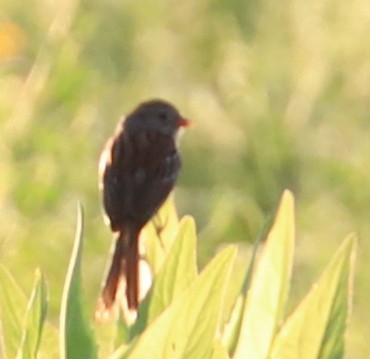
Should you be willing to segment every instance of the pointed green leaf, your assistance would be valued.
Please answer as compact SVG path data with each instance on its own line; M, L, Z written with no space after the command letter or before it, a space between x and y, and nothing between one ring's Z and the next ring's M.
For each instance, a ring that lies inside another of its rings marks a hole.
M5 352L5 348L4 339L2 331L2 328L0 324L0 358L4 359L8 357L6 356Z
M123 315L119 315L117 319L115 329L116 329L114 341L114 349L116 349L124 343L128 342L130 338L130 329L123 317Z
M275 333L277 327L282 318L287 298L291 275L293 258L294 240L294 200L293 196L289 191L285 191L282 198L274 223L268 235L264 249L258 261L256 270L253 276L246 303L244 310L240 335L236 349L234 359L264 359L268 356Z
M197 275L196 260L196 238L195 225L193 219L189 217L184 217L181 222L180 228L174 244L162 267L155 280L152 291L149 312L149 323L161 313L172 301L177 296L181 293L193 282Z
M14 358L21 342L22 334L22 324L24 321L24 313L27 303L27 299L9 272L5 268L0 265L0 319L0 358ZM43 338L39 352L47 354L47 358L55 358L59 357L57 354L57 331L50 323L46 322L44 326L43 334Z
M58 330L47 321L46 321L43 328L42 337L39 350L39 358L58 359L60 358L58 348Z
M93 328L95 337L97 341L98 354L98 358L108 358L111 353L117 348L126 342L125 337L121 331L120 327L121 323L117 323L117 322L113 320L107 321L95 321Z
M177 298L173 302L147 329L128 350L121 348L114 353L111 358L119 358L142 359L148 358L148 352L153 359L200 358L210 357L213 351L213 345L216 338L226 281L236 254L235 248L230 247L221 252L205 269L196 279L190 288Z
M142 236L145 241L146 257L154 273L157 273L168 253L179 230L179 221L172 194L162 206L153 218L144 228L142 232Z
M83 213L82 208L79 204L78 209L78 216L76 234L74 245L64 286L61 306L60 323L60 355L62 359L77 358L97 358L95 343L90 327L85 318L84 311L82 293L81 268L81 260L83 240Z
M42 332L47 310L47 289L44 277L41 271L37 269L35 276L35 284L27 308L25 326L24 324L21 346L19 349L17 357L18 359L37 358Z
M322 274L319 280L312 288L300 305L288 319L277 336L272 349L271 358L276 359L329 359L342 358L344 354L344 336L352 292L351 285L353 278L353 265L355 253L355 236L350 236L345 241Z
M196 233L194 220L190 217L185 216L181 221L179 230L172 246L159 272L155 278L151 291L140 307L140 313L138 320L133 329L133 336L141 333L165 308L169 306L173 299L182 293L195 279L197 275L196 260Z
M231 315L229 320L225 326L222 336L222 341L223 345L227 348L230 353L234 353L240 333L241 326L242 320L243 308L245 304L245 299L240 295L237 299L232 310Z
M178 230L179 224L179 220L177 212L175 205L174 197L172 193L155 215L150 222L155 228L157 233L160 237L167 238L170 242L170 238L175 236ZM168 247L172 244L168 242L163 244Z
M234 306L232 310L230 318L228 322L225 326L224 330L222 334L222 342L231 354L234 353L237 345L241 330L242 322L243 309L245 306L247 296L250 286L256 262L258 250L261 244L263 236L261 236L254 244L253 248L252 255L246 274L243 284L242 291L244 295L240 295L235 302Z
M215 341L213 350L212 354L211 359L228 359L230 358L228 353L226 349L222 345L219 341Z
M0 345L2 346L2 350L7 358L15 358L21 341L23 319L25 310L27 303L27 299L26 297L6 268L0 265L0 336L1 334Z

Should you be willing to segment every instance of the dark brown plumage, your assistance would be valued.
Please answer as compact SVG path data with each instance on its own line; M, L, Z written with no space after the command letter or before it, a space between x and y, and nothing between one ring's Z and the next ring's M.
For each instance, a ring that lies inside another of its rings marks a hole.
M110 310L116 299L117 290L122 275L126 281L126 293L127 305L129 309L136 310L138 306L139 284L139 267L138 238L141 230L163 203L173 188L181 167L181 161L177 150L176 139L179 128L188 126L189 122L181 116L174 106L162 100L153 100L141 104L119 125L114 136L109 139L101 156L99 167L104 209L109 220L112 231L118 233L111 265L101 296L104 310Z

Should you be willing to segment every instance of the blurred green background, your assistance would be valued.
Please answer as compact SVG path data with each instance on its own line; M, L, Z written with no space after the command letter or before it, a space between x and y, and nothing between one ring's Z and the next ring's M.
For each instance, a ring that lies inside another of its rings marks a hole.
M353 312L348 339L347 359L369 358L370 277L370 169L370 4L368 0L281 0L200 0L172 1L66 0L60 1L2 0L0 19L0 212L0 261L10 269L25 291L29 293L35 268L39 266L46 272L50 288L51 316L56 321L63 281L73 240L77 200L82 201L86 212L84 275L89 310L92 314L105 266L112 235L103 224L97 182L97 160L104 142L112 133L119 117L147 98L162 97L176 104L182 113L197 125L182 138L183 170L176 193L176 203L181 215L187 213L195 217L199 234L199 261L202 266L224 242L239 243L241 251L240 264L246 266L245 255L268 221L284 188L292 189L297 198L297 244L291 303L292 309L304 295L345 236L354 230L359 236L359 243Z

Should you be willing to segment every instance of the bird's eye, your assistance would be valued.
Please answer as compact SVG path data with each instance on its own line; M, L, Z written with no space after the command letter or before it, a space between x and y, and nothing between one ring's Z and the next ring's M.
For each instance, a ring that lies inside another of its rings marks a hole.
M158 114L160 120L165 121L167 118L167 116L165 112L160 112L159 115Z

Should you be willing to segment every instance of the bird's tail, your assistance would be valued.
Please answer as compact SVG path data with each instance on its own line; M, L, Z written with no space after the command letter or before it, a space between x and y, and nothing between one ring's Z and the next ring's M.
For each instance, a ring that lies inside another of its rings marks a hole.
M126 266L125 270L126 278L126 296L127 300L128 308L136 311L138 306L139 288L139 255L138 236L139 232L136 230L132 230L128 232L126 258Z
M136 312L138 306L139 270L138 236L138 231L128 230L121 230L116 240L114 252L110 268L102 291L101 296L96 313L96 317L109 317L115 303L122 305L122 301L126 300L128 309ZM125 298L119 298L119 290L122 283L125 283Z

